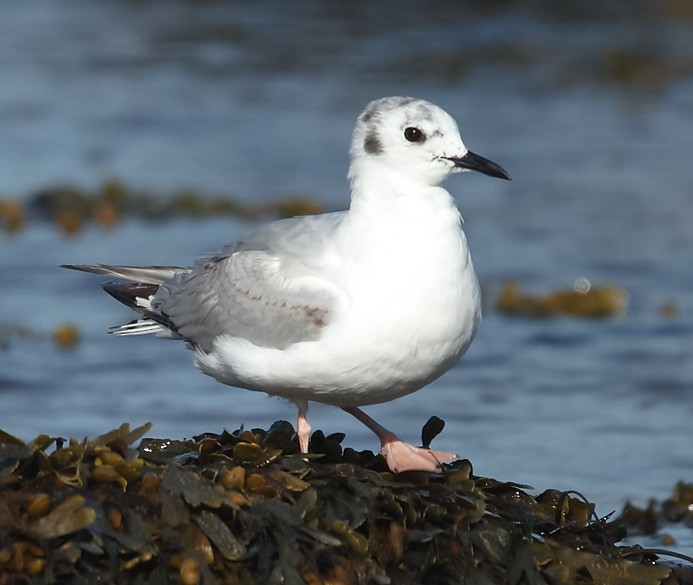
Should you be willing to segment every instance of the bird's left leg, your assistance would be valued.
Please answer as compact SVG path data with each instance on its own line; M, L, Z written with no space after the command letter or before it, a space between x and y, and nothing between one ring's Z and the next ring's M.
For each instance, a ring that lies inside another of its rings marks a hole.
M298 407L298 414L296 432L298 439L301 453L308 453L310 437L311 435L312 429L307 419L308 404L308 400L298 400L296 403Z

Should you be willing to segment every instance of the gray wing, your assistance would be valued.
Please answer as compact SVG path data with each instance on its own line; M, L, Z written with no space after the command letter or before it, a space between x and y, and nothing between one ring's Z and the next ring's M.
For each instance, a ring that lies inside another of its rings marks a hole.
M339 289L329 278L331 269L329 248L332 235L342 220L343 213L316 215L277 221L243 239L224 248L219 255L201 260L188 272L176 274L161 286L151 302L151 310L166 316L174 326L177 333L204 351L211 350L215 337L222 335L240 337L263 347L284 348L296 342L317 339L333 316L340 299Z
M79 271L118 277L130 281L151 284L162 284L172 278L178 273L184 272L190 270L188 268L173 266L131 266L115 265L95 264L91 265L79 264L60 264L59 267Z

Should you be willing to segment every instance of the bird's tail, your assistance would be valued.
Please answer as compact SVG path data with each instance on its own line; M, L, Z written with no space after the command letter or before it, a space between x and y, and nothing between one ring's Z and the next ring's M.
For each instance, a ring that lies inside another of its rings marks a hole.
M187 268L167 266L147 266L143 267L99 264L92 265L72 264L63 264L59 267L80 271L119 277L130 282L121 282L113 281L102 284L103 289L120 302L143 316L126 324L110 327L109 333L121 336L152 334L162 337L176 339L181 339L175 326L168 316L153 309L151 303L160 286L179 273L186 272Z

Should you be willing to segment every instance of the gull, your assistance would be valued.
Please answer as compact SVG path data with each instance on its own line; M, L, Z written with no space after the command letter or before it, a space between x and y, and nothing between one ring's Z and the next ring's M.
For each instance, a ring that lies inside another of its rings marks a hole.
M138 319L111 329L114 334L124 336L147 334L187 341L198 370L224 384L267 393L293 401L299 407L296 432L301 452L308 453L311 430L307 417L309 400L337 406L358 419L376 434L389 468L394 472L413 470L437 472L458 455L410 445L367 415L361 406L388 402L421 389L450 369L467 350L481 322L481 297L458 207L441 183L452 174L470 170L510 181L508 173L495 163L466 149L454 119L440 107L420 99L395 95L370 102L358 118L351 142L348 176L352 198L347 211L280 219L224 247L217 255L201 258L191 267L66 264L62 267L115 277L122 280L103 284L105 291L141 315Z

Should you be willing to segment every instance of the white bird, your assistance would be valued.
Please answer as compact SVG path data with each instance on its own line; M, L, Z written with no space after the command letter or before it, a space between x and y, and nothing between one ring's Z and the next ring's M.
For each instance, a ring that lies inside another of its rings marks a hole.
M442 109L427 101L397 96L370 102L357 120L350 149L351 204L347 211L278 220L223 248L218 255L199 259L192 267L68 265L62 267L118 277L130 282L108 282L102 287L115 298L141 314L139 319L111 329L117 335L153 334L187 341L194 354L197 368L222 383L284 397L298 405L297 436L302 453L308 451L311 428L306 418L309 400L336 405L366 424L380 439L382 453L393 472L415 469L437 471L457 455L411 446L368 416L359 406L387 402L423 388L453 366L467 350L481 322L481 297L459 212L451 195L439 185L452 173L470 170L509 180L510 176L498 165L467 150L462 140L455 120Z

